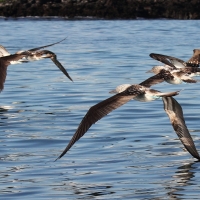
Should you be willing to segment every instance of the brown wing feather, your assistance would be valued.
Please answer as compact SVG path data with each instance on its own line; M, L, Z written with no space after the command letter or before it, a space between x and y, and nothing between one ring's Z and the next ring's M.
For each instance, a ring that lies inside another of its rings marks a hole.
M200 72L200 68L196 67L184 67L186 68L181 68L180 70L185 73L195 73Z
M9 65L11 61L17 61L21 59L27 55L24 51L23 53L19 54L12 54L7 56L1 57L0 58L4 63L4 64L8 66Z
M172 67L173 69L177 69L176 68L172 62L170 61L173 59L175 59L180 62L185 62L177 58L165 55L153 53L152 52L149 56L152 58L161 62Z
M56 55L54 53L52 57L51 58L51 59L58 68L72 81L74 81L72 79L66 70L62 65L57 59Z
M56 44L60 43L66 39L67 38L62 39L61 41L47 45L35 48L27 50L28 51L35 51L48 47L52 46Z
M164 69L163 69L160 71L161 72L147 79L138 85L141 85L147 87L151 87L151 86L162 82L166 80L174 79L174 76L168 71Z
M24 57L24 55L13 54L13 55L6 56L2 57L0 57L0 90L1 92L4 88L4 84L6 79L7 72L7 68L10 64L10 61L16 61Z
M4 84L6 79L7 71L7 67L9 64L8 62L8 64L4 61L1 59L0 60L0 93L4 88Z
M147 87L151 87L153 85L160 83L164 81L162 73L159 73L147 79L139 84L140 85Z
M194 79L182 79L183 82L190 83L197 83L198 81Z
M172 97L163 97L164 109L165 111L168 115L173 127L179 138L185 147L192 156L198 159L200 159L199 155L196 149L195 145L191 136L188 130L183 116L183 112L180 104Z
M193 51L194 53L192 57L186 62L187 66L195 67L199 67L200 61L200 49L194 49Z
M127 95L127 94L123 92L115 95L93 106L89 109L87 113L82 120L78 128L73 136L71 140L63 152L56 160L60 158L66 154L68 150L72 147L74 143L80 139L87 131L92 125L105 116L109 114L109 113L123 105L132 99L136 94L131 95Z

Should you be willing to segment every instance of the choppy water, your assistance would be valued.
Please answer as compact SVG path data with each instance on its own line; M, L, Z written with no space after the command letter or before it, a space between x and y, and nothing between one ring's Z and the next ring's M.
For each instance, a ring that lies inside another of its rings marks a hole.
M80 139L64 157L56 162L53 162L65 148L88 109L93 105L109 97L109 91L123 83L140 83L151 75L144 73L159 63L148 56L151 52L171 55L186 60L191 58L193 48L200 48L199 33L200 21L151 20L115 21L91 20L6 20L0 19L0 43L13 53L19 50L32 48L52 43L67 37L65 41L48 49L56 53L59 60L68 71L74 82L70 82L49 59L25 64L9 66L7 79L4 90L0 95L0 164L0 199L7 199L95 199L199 199L200 191L199 179L200 175L200 164L185 151L172 128L167 115L163 109L162 100L146 103L131 101L93 125L84 137ZM200 149L199 135L200 129L200 108L199 103L200 95L199 84L170 85L165 83L153 87L162 91L168 91L184 89L176 98L183 107L186 123L195 141L196 147Z

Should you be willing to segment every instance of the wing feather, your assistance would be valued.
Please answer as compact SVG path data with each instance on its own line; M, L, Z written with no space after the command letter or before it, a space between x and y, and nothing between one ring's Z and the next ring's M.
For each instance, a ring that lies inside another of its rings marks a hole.
M51 58L51 59L58 68L72 81L74 81L72 79L66 70L62 65L57 59L57 57L54 53L52 57Z
M139 84L140 85L147 87L151 87L153 85L163 82L164 80L162 73L159 73L147 79Z
M4 88L4 84L6 79L7 71L7 66L9 65L6 65L4 61L0 59L0 93Z
M6 48L1 45L0 46L0 57L7 56L11 54L6 50Z
M191 136L189 132L185 123L185 122L181 105L172 97L163 97L164 109L167 114L168 115L174 129L180 140L190 154L194 157L198 159L200 159L199 155L196 149L195 145Z
M181 60L181 59L170 56L159 54L153 53L152 52L149 56L156 60L160 61L161 62L174 68L174 69L179 68L186 67L186 65L185 61Z
M35 51L46 48L47 47L53 46L54 45L60 43L66 39L65 37L63 40L62 38L62 40L55 43L54 43L47 45L35 48L27 50L28 51Z
M105 116L109 114L109 113L123 105L135 97L138 94L127 95L127 94L123 92L115 95L95 105L90 108L82 120L76 131L71 140L63 152L56 160L60 158L66 154L68 150L72 147L74 143L80 139L88 130L92 125Z

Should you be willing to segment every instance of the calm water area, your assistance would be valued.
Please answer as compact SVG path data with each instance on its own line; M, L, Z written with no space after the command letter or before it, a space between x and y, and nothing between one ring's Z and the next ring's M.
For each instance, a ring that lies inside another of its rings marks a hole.
M131 101L114 111L92 126L89 130L70 150L64 157L54 162L57 157L62 153L88 109L97 103L111 96L108 92L123 83L138 84L154 74L144 73L160 63L149 57L149 53L159 53L174 56L187 61L192 56L194 48L200 48L199 32L200 28L200 21L164 20L96 20L30 19L6 20L2 18L0 22L0 44L6 47L10 53L33 48L53 43L67 37L65 41L47 49L55 53L74 81L72 82L62 74L49 58L34 62L12 65L8 66L7 77L4 89L0 94L0 199L13 200L31 199L46 200L54 199L59 200L84 200L93 199L97 200L134 199L156 200L173 199L199 199L200 193L200 163L184 150L182 145L172 127L168 117L163 109L163 104L161 99L151 102L145 102ZM162 83L152 87L164 92L182 90L175 98L182 106L186 123L197 147L200 151L200 83L190 84L171 85L167 83Z

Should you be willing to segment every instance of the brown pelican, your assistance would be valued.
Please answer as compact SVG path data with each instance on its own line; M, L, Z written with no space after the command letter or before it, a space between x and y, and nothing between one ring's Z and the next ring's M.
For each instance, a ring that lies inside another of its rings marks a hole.
M121 92L91 107L86 114L79 125L75 133L67 146L63 152L56 160L60 158L66 154L67 152L74 144L77 141L84 135L91 126L99 120L107 115L114 110L120 107L131 100L132 99L140 101L151 101L156 99L157 98L168 96L174 96L179 94L179 91L164 93L158 91L153 89L148 88L155 83L154 82L152 78L151 79L147 79L147 80L138 85L126 85Z
M191 136L189 132L185 123L185 122L181 105L172 97L162 97L165 111L169 117L171 123L174 129L180 140L183 144L187 150L191 155L199 160L200 160L200 157L196 149L195 145Z

